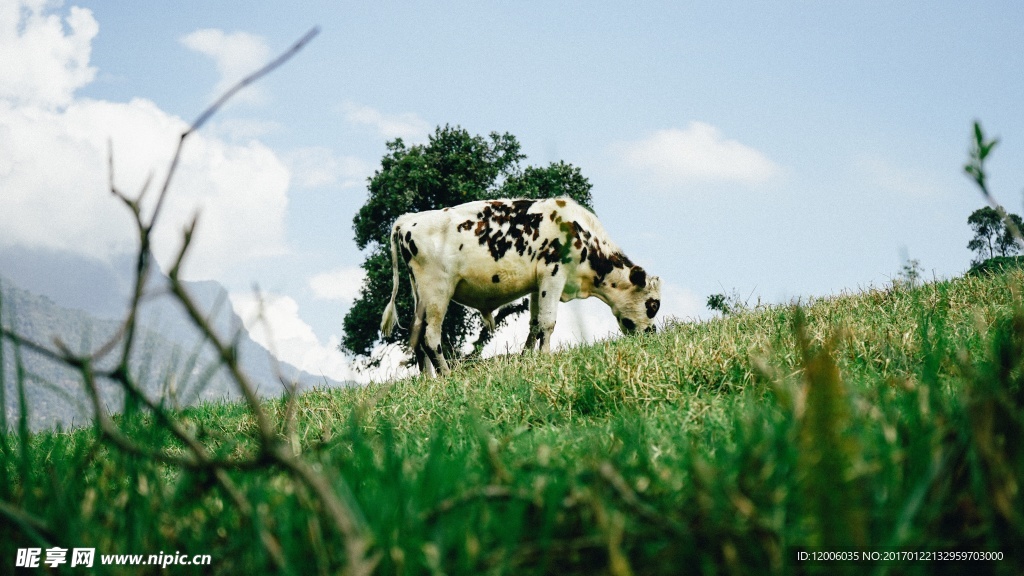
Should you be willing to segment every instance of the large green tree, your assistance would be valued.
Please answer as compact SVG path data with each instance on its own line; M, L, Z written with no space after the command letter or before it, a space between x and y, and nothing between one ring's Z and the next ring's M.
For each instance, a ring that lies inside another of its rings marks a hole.
M968 217L968 223L975 235L969 242L967 247L978 254L974 263L978 264L997 256L1012 256L1020 252L1020 244L1013 232L1013 227L1021 231L1023 222L1019 215L1011 213L1007 214L1000 208L994 208L986 206L975 211Z
M392 264L390 259L389 236L392 224L401 214L442 208L476 200L509 197L540 198L567 196L588 207L592 207L591 185L578 168L563 162L553 163L545 167L521 166L525 157L514 135L493 133L487 137L471 135L461 127L437 127L426 144L408 146L400 139L389 142L380 167L369 181L367 200L353 220L356 245L369 253L362 265L367 279L344 320L344 334L340 348L351 354L364 357L368 366L375 366L380 360L369 357L378 341L407 345L413 312L412 299L404 263L400 262L402 277L396 302L400 323L389 338L383 338L379 331L381 315L390 298L392 286ZM442 333L444 352L449 358L460 358L473 337L471 354L478 353L491 336L484 328L478 314L454 303L448 310ZM524 301L504 307L494 315L497 325L528 309Z

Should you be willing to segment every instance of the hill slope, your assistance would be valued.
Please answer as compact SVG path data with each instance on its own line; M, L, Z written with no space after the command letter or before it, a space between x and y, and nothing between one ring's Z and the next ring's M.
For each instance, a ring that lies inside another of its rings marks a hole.
M1024 568L1017 546L1024 538L1024 503L1017 484L1024 473L1024 318L1021 295L1024 273L1018 270L981 278L964 278L913 288L902 286L767 308L696 324L675 324L654 336L626 338L553 354L499 357L460 367L446 380L410 379L358 389L310 391L292 405L278 399L264 402L276 439L268 439L245 404L211 405L184 410L174 420L218 458L244 458L214 467L160 463L191 450L157 419L139 413L119 421L124 434L165 456L140 458L86 432L5 438L0 495L9 517L21 520L0 530L0 557L13 558L14 548L40 542L96 547L98 553L210 553L212 574L259 571L327 573L371 567L381 574L499 574L858 573L881 567L900 574L930 574L942 571L1015 574ZM798 550L880 553L872 562L798 562ZM952 551L988 553L970 561L885 560L883 553ZM72 469L81 482L52 483Z

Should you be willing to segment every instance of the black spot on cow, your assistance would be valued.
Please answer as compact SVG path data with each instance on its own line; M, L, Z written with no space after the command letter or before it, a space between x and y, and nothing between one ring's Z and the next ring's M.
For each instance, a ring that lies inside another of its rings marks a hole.
M654 318L660 308L660 300L653 298L648 298L645 303L648 318Z
M601 247L600 242L591 242L587 260L590 265L591 269L595 272L594 285L599 287L603 282L605 277L617 268L633 267L633 263L628 258L619 251L610 255L605 255Z
M542 291L541 296L542 298L546 297L546 291Z
M462 244L460 244L459 248L460 252L462 250L464 245Z
M457 231L461 232L464 231L470 231L473 227L473 221L468 219L457 226Z
M557 264L555 264L555 265L552 272L552 276L556 276L559 269L559 265Z
M478 215L478 221L473 232L479 239L480 246L486 245L491 256L497 261L504 257L509 250L514 248L517 254L521 256L526 253L529 238L538 238L542 215L528 212L535 202L531 200L515 200L510 202L494 201L489 202ZM462 223L460 229L467 223Z
M418 249L414 241L410 239L409 242L409 249L410 249L413 256L416 256L418 253Z
M411 236L411 231L407 231L405 237L405 242L410 242L412 237Z
M612 281L611 286L612 288L616 288L617 287L617 283L613 282Z
M500 281L499 275L498 274L494 274L492 277L492 282L495 283L499 283Z
M638 266L633 266L630 270L629 278L630 282L639 288L644 288L646 285L646 273L644 269Z
M407 265L412 256L403 241L400 232L400 227L396 227L396 228L392 235L391 241L393 246L397 245L404 261L405 261Z
M415 222L411 225L414 227L418 224Z
M623 326L626 330L631 331L635 330L636 326L634 322L627 318L622 318L621 322Z
M563 245L560 240L556 238L549 242L546 239L538 252L538 258L543 260L547 264L559 262L567 263L570 260L567 257L569 249L568 245Z
M581 254L580 263L582 264L585 260L586 262L587 254L587 248L583 247Z

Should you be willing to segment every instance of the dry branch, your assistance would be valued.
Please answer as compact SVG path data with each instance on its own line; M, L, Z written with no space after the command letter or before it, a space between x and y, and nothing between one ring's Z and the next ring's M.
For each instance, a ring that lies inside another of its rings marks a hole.
M139 308L147 294L147 285L152 263L152 232L157 224L187 138L205 124L235 94L280 66L310 42L320 31L314 27L273 61L238 82L201 113L181 135L153 208L147 217L142 207L142 201L150 187L152 174L135 197L130 196L114 186L114 160L111 146L108 162L110 192L127 207L134 221L138 242L132 290L127 313L115 335L91 353L75 354L58 339L50 347L20 336L14 330L0 326L0 343L4 339L78 372L93 407L98 437L120 451L174 468L210 472L243 516L252 521L255 509L227 472L281 468L315 495L328 519L343 538L347 557L347 573L361 576L372 572L377 560L370 555L371 540L368 530L350 503L340 497L335 487L340 484L343 493L347 493L344 478L336 477L331 480L299 456L290 443L284 442L262 406L254 386L239 364L236 339L226 340L219 336L183 284L179 274L190 249L198 215L183 232L183 243L169 274L171 295L179 304L206 344L212 347L246 402L256 424L258 447L255 454L245 458L216 458L202 442L182 425L175 414L146 395L131 376L129 361L136 342ZM112 382L153 414L155 426L161 426L184 446L184 455L178 455L137 443L121 431L102 402L100 381ZM47 527L26 512L6 502L0 502L0 514L17 524L37 542L49 542ZM260 542L279 569L287 569L280 546L274 536L260 527ZM295 387L289 387L277 371L289 397L281 430L286 434L294 433ZM109 370L95 370L96 362L119 348L117 366Z

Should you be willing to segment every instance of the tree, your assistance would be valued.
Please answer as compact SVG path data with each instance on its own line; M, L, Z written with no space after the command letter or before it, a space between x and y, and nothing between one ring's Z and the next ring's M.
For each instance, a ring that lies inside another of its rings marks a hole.
M1019 239L1013 232L1014 225L1017 231L1024 230L1024 220L1017 214L1009 213L1004 220L1004 228L997 241L997 245L1002 256L1012 256L1020 252L1021 244Z
M1024 223L1018 214L1007 214L1000 208L994 208L987 206L974 211L968 218L968 222L975 234L966 247L978 253L974 263L978 264L996 256L1011 256L1020 251L1020 244L1013 232L1013 226L1019 231Z
M567 196L588 208L592 206L591 185L578 168L563 162L553 163L546 167L520 166L525 158L514 135L491 133L489 137L471 136L464 128L447 126L437 128L424 145L407 146L400 138L389 142L380 167L369 181L367 200L353 220L356 245L369 253L362 265L367 277L344 320L344 334L340 347L344 352L364 357L366 366L377 366L380 360L369 357L377 342L407 344L413 311L412 298L404 262L400 263L402 278L396 303L400 319L408 319L405 326L398 325L390 337L380 340L379 328L381 315L390 298L392 283L389 236L394 221L404 213L438 209L476 200L509 197L541 198ZM471 354L478 354L492 335L485 330L478 314L458 305L451 305L448 310L442 330L444 353L450 358L463 358L463 350L473 335L477 334ZM497 326L527 309L526 300L500 309L494 317Z
M923 270L918 259L908 259L901 268L893 285L902 285L911 288L918 286L921 280Z

